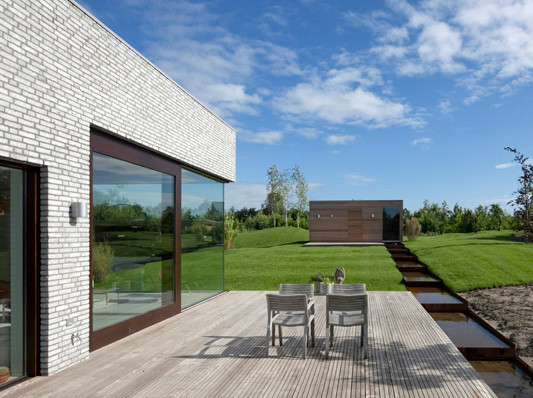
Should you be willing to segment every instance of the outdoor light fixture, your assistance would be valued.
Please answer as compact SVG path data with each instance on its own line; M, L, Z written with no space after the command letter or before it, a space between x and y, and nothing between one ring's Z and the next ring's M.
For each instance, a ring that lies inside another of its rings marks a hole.
M317 218L320 218L320 214L319 215L318 213Z
M374 218L376 216L373 214L371 214L371 218Z
M70 214L71 218L88 218L87 203L81 202L75 202L71 204L70 209Z

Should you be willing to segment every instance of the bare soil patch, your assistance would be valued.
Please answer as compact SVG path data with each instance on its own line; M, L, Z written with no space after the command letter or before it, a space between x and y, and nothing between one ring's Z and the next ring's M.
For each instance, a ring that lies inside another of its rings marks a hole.
M533 284L532 285L510 286L500 288L480 289L467 292L461 294L469 303L470 308L496 329L516 344L517 354L521 357L528 363L530 367L533 367Z

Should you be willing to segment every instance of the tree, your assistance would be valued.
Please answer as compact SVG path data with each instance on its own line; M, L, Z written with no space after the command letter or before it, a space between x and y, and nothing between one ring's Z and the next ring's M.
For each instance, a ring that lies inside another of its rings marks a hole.
M533 225L531 218L533 199L533 164L530 162L528 157L526 157L514 148L506 147L504 149L515 154L514 161L520 165L522 174L518 179L519 187L513 194L517 197L507 203L511 204L515 209L515 216L519 217L521 221L521 225L517 228L523 228L525 242L529 243L530 239L530 235L533 231Z
M295 199L294 204L297 211L297 228L300 228L300 214L305 212L308 207L308 200L307 193L309 189L308 183L307 183L305 178L298 165L295 165L292 171L291 175L291 179L293 183L293 188Z
M488 228L493 230L496 229L501 232L501 228L505 214L505 213L499 204L492 204L490 207L488 215Z
M466 209L462 215L460 223L460 232L466 233L477 232L478 219L477 218L476 214L470 209Z
M285 213L285 226L288 227L288 211L291 193L293 189L290 177L289 172L290 171L286 170L280 174L280 182L279 180L280 188L280 193L281 197L282 209Z
M269 210L273 215L274 223L274 227L276 227L276 214L283 211L288 193L286 190L287 180L285 173L280 172L274 163L267 171L267 198L264 206L265 210Z

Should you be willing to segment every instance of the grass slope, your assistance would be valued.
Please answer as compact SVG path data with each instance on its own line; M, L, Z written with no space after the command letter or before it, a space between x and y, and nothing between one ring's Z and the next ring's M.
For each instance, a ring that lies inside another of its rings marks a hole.
M478 233L460 234L447 234L429 237L420 237L413 241L403 243L427 265L429 269L443 279L447 286L457 292L467 291L472 289L525 284L533 282L533 244L527 244L512 240L513 233L509 231L483 231Z
M237 239L235 249L225 250L225 289L230 290L279 290L279 283L308 283L310 276L319 272L326 274L333 274L338 267L345 267L347 278L344 283L367 283L367 290L406 290L401 282L402 278L387 250L383 247L305 247L301 245L309 240L308 230L280 227L240 233Z

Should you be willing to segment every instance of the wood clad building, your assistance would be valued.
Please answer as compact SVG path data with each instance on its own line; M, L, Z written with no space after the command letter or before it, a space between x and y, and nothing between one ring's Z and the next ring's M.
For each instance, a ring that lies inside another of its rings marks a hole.
M310 242L362 242L371 243L393 241L401 241L403 236L402 231L403 219L402 214L403 200L373 200L357 201L310 201Z

